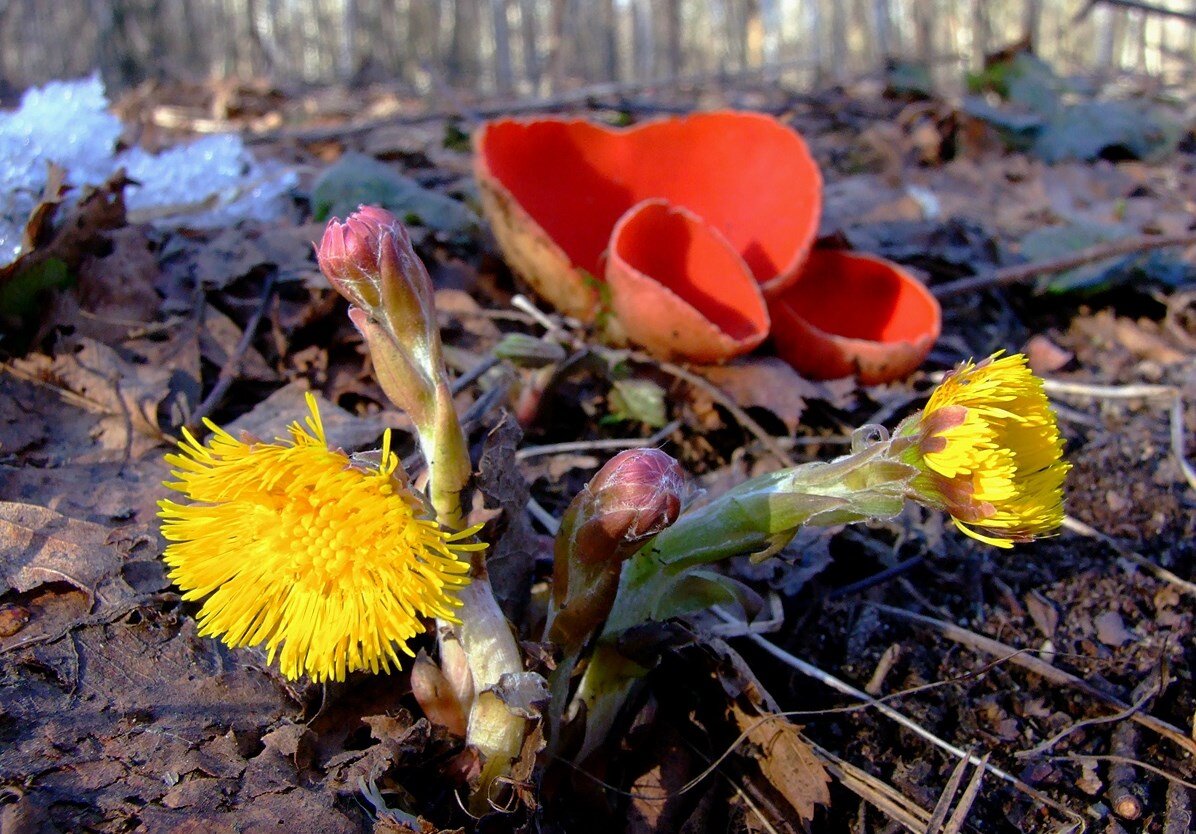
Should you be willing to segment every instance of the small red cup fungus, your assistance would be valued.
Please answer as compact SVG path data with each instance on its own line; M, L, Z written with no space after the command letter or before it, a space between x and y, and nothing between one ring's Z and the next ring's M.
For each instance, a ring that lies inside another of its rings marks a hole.
M760 287L740 255L718 231L693 212L661 200L647 200L626 212L615 226L605 275L611 291L612 308L630 338L662 358L681 358L697 362L717 362L752 350L768 336L769 316Z
M941 311L938 302L921 281L897 265L882 258L838 250L814 250L795 283L783 293L769 300L774 344L779 355L802 374L815 380L855 375L863 384L876 384L904 378L919 366L941 333Z

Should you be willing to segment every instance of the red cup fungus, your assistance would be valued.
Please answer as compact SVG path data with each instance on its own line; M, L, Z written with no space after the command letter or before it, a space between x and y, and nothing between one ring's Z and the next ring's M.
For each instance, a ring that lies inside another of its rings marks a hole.
M475 137L475 169L486 213L509 264L561 312L589 321L598 313L601 281L614 275L614 306L630 337L656 352L697 361L722 361L754 348L769 325L759 296L778 292L795 279L816 235L821 207L821 176L800 135L774 118L761 114L721 111L648 122L623 130L574 119L497 120L484 125ZM713 257L722 273L698 261L703 253ZM677 252L649 252L653 236L657 247L678 246ZM699 275L687 270L700 265Z
M826 379L855 375L863 384L876 384L903 378L917 368L938 338L941 327L941 311L938 302L921 281L897 265L882 258L839 250L814 250L795 283L783 293L768 300L773 323L772 336L778 355L809 379Z
M559 310L589 323L606 300L626 335L660 357L706 363L721 362L756 348L771 331L779 355L807 377L825 379L855 374L866 385L905 377L921 363L940 333L941 315L937 301L916 278L884 259L840 251L810 251L820 221L822 176L800 135L770 115L718 111L652 121L623 129L567 118L505 119L487 123L475 134L475 169L485 211L509 265Z

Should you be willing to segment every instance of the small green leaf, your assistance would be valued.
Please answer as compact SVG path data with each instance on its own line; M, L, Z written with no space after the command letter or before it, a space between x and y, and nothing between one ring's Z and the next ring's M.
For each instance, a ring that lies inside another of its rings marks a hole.
M667 421L664 390L654 381L643 379L620 379L613 382L609 397L610 416L618 420L632 420L642 422L653 428L663 427Z
M465 234L479 225L478 218L466 205L450 197L423 187L416 181L401 174L392 167L373 158L359 153L348 153L320 175L313 187L311 200L315 219L323 221L332 216L346 217L361 205L376 205L389 210L409 225L418 225L449 234Z
M652 619L662 621L675 617L680 617L718 605L738 604L750 618L764 607L763 600L758 594L746 585L730 577L708 570L690 570L679 577L660 598L652 615Z
M445 125L444 135L442 144L445 149L455 151L467 153L471 151L471 141L469 133L462 130L458 122L454 121L448 121Z
M13 318L24 319L34 314L42 302L38 296L48 291L67 288L73 284L74 280L69 274L65 263L61 259L51 258L14 275L11 279L0 285L0 315Z
M540 368L561 362L566 358L566 353L560 344L521 333L507 333L494 348L494 353L498 358L507 360L520 367L533 368Z

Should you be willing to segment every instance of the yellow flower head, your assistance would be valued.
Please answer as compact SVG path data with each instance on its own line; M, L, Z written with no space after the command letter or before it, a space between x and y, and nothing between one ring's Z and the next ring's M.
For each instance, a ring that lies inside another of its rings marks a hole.
M964 362L934 391L922 413L906 422L896 433L913 441L901 456L922 471L913 484L916 496L951 513L957 526L967 535L993 545L1006 548L1055 531L1063 521L1062 486L1070 465L1061 459L1063 444L1054 414L1043 391L1042 381L1031 373L1022 354L1001 357L999 353L979 363Z
M343 680L347 672L367 669L375 673L400 663L396 648L412 656L406 642L423 631L420 616L453 618L454 590L468 582L469 561L460 554L486 547L466 541L478 528L450 534L425 517L422 503L407 487L387 431L378 464L367 467L352 460L342 451L329 449L314 397L309 394L306 427L292 423L289 441L241 441L206 421L213 434L206 447L185 430L180 453L165 457L178 481L165 483L191 500L186 505L163 499L159 504L170 577L184 592L184 600L206 599L198 616L201 634L219 637L231 647L265 644L271 663L277 654L282 673L291 679L307 673L314 681Z

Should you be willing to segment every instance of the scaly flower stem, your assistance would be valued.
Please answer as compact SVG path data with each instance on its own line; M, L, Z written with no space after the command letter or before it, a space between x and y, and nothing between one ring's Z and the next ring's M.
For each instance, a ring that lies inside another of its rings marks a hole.
M526 719L510 710L493 691L501 682L504 675L523 672L522 656L511 629L494 596L482 552L474 554L471 566L471 582L457 593L459 622L436 621L441 642L455 641L464 653L472 681L473 701L468 707L467 743L475 747L485 759L477 787L470 799L470 810L477 815L488 811L496 780L508 773L512 763L519 756L526 732ZM466 438L456 413L446 378L442 375L437 381L430 425L416 427L429 472L428 496L441 524L457 530L466 526L461 497L472 473Z
M412 246L409 234L395 216L377 207L362 207L343 224L334 219L328 226L317 252L321 268L333 286L352 303L348 315L368 343L378 381L389 398L412 418L428 470L428 496L440 526L461 532L466 527L461 496L472 474L467 440L455 411L445 369L430 277ZM506 676L523 674L522 656L510 627L495 601L481 553L472 553L470 583L455 595L461 604L454 622L446 617L437 619L445 674L461 667L444 661L456 650L455 659L463 655L470 674L453 674L452 687L469 713L466 740L484 755L483 774L470 803L474 813L486 812L496 779L506 774L522 749L526 720L510 711L495 692Z

